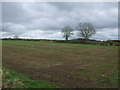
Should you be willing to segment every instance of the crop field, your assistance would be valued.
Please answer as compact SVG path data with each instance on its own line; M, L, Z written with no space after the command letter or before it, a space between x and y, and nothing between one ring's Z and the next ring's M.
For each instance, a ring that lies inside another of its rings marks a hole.
M61 43L57 43L41 41L31 41L3 40L2 43L2 57L3 67L14 71L21 74L34 80L41 80L53 85L55 85L64 88L113 88L118 87L118 47L112 46L107 46L91 45L73 44Z

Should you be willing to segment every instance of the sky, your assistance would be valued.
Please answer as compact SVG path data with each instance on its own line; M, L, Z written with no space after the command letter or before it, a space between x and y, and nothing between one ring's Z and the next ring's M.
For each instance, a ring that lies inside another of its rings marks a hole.
M8 37L13 38L15 34L16 36L17 34L20 38L37 39L47 39L58 40L62 40L64 39L61 32L61 29L67 25L70 25L73 29L74 35L69 38L72 39L79 38L78 33L79 32L76 28L77 24L81 22L87 22L91 23L94 27L96 31L96 33L95 35L91 37L91 39L102 40L111 40L118 39L118 3L116 2L2 2L2 37L4 38Z

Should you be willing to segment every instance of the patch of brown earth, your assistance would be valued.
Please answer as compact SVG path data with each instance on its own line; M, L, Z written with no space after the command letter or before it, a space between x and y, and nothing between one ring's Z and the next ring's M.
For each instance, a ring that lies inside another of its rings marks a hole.
M38 80L43 80L49 82L49 83L57 85L64 88L79 88L106 87L113 87L108 83L103 83L100 85L96 84L94 81L87 79L83 76L77 76L77 77L71 74L71 73L78 72L80 73L85 72L89 73L90 71L87 69L92 68L105 68L100 66L104 63L111 61L116 61L117 63L117 54L113 55L112 59L105 56L110 56L114 52L116 52L116 50L112 49L91 48L87 49L79 49L78 51L78 48L75 50L66 53L65 50L68 51L69 51L70 48L63 48L65 49L60 48L61 52L56 51L49 53L40 51L40 49L49 49L47 48L39 47L38 50L33 50L21 48L16 48L19 46L13 47L4 47L3 45L3 66L4 66L17 72L27 76L33 79ZM116 67L110 67L106 69L109 70L116 70ZM82 68L84 68L83 70L79 70ZM93 73L96 74L96 73L97 72ZM98 77L97 74L96 77ZM73 49L72 47L71 50ZM58 47L57 49L59 49Z

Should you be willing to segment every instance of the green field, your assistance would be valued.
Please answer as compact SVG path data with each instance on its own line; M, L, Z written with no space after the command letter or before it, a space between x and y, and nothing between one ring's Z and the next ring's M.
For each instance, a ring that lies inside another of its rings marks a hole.
M29 78L15 72L4 68L3 71L3 83L2 81L3 85L3 88L59 88L57 86L51 85L45 82L36 80L33 80Z
M65 88L113 88L118 87L118 47L113 46L109 46L89 45L76 44L58 43L39 41L15 41L5 40L3 41L2 42L2 54L3 67L14 71L21 74L34 80L41 81L41 80L50 84L53 85ZM48 86L50 85L46 84L42 86L40 87L50 87ZM35 86L30 86L33 87Z

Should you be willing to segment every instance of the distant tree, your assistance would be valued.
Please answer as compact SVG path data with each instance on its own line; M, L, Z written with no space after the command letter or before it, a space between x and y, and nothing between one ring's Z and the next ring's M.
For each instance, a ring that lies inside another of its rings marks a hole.
M12 38L17 39L19 39L19 37L20 36L16 35Z
M96 32L96 31L91 23L79 23L77 27L77 28L79 31L78 35L81 37L81 35L84 39L88 39L93 36Z
M63 36L67 41L68 39L72 34L73 36L73 28L72 30L71 26L64 26L66 27L62 28L61 32L63 33Z

